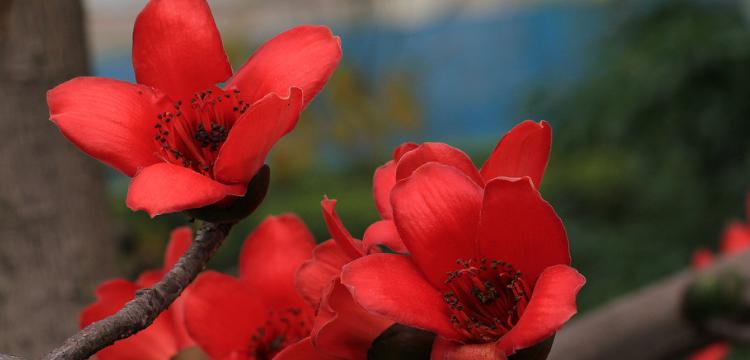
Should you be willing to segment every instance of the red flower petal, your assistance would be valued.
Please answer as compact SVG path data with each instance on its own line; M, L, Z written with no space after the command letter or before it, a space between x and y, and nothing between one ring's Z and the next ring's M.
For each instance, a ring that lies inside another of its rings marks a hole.
M253 289L249 289L240 281L230 276L213 271L207 271L199 276L189 289L188 293L184 295L185 323L189 333L203 351L213 358L221 358L230 354L234 351L246 349L250 343L251 337L259 327L265 323L266 319L265 307Z
M411 174L419 167L429 162L436 162L451 166L463 172L480 186L484 184L483 180L469 156L460 150L443 143L438 143L428 142L420 145L415 149L404 154L398 162L396 173L396 182L412 175Z
M561 221L552 208L540 195L527 176L523 178L497 178L489 182L485 188L482 213L478 234L479 251L482 257L508 262L523 273L532 287L540 273L549 266L559 264L571 264L566 233Z
M295 287L295 274L304 261L308 259L315 245L313 236L303 222L296 215L286 214L277 217L271 216L267 217L245 240L239 258L239 268L240 280L244 283L266 302L266 308L306 307L302 299L297 293Z
M304 94L303 105L307 105L323 87L334 71L341 57L340 38L334 37L328 27L304 25L289 30L278 35L261 46L236 73L224 88L229 89L239 88L243 97L252 104L269 94L274 93L279 96L287 96L289 89L294 87L302 89Z
M477 257L477 246L475 240L476 231L479 219L482 200L482 189L462 172L453 167L437 163L428 163L415 171L412 176L398 183L390 193L394 211L394 221L400 235L414 262L437 289L444 289L447 272L456 270L456 260Z
M691 265L693 269L702 269L709 266L714 260L714 255L710 250L706 249L697 249L693 254Z
M180 348L174 332L172 313L168 310L161 314L148 328L128 338L121 340L97 353L96 358L101 360L118 359L161 360L168 360L178 353ZM115 313L127 302L134 298L138 286L131 282L121 279L107 281L96 288L96 293L98 301L84 309L81 314L80 323L81 328Z
M373 313L402 324L433 332L452 339L462 339L456 331L450 321L451 313L443 298L441 292L434 288L414 264L408 256L392 254L374 254L355 260L342 268L341 283L347 286L354 300L364 308Z
M165 253L163 269L166 272L172 269L179 259L188 249L192 241L192 230L186 226L185 226L174 229L171 233L169 242Z
M486 182L497 177L518 177L529 176L536 187L540 186L549 157L551 142L551 129L546 121L537 122L526 120L513 128L499 141L489 158L482 167L480 171Z
M229 78L233 72L224 51L220 36L209 7L205 0L183 0L179 1L159 0L151 0L136 19L133 35L133 65L138 83L155 87L163 91L175 100L180 99L187 100L195 93L204 90Z
M744 251L750 248L750 229L744 224L737 222L732 222L726 228L722 237L721 244L721 252L724 254L731 254Z
M574 269L566 265L555 265L544 270L540 276L532 294L530 301L517 324L499 340L498 345L508 356L519 350L530 347L554 334L577 312L576 303L576 295L587 280Z
M366 230L362 242L365 248L365 251L369 253L379 245L385 246L395 252L402 253L407 253L408 251L400 237L393 221L391 220L381 220L370 225Z
M462 344L458 342L445 339L437 336L433 345L431 356L431 360L503 360L507 359L504 352L498 348L496 343L468 344Z
M190 169L168 163L160 163L148 167L140 171L131 181L126 200L127 206L134 211L141 210L148 212L151 217L162 214L197 208L214 204L228 196L243 196L246 190L246 184L232 185L224 185L198 173Z
M341 359L366 360L368 351L374 340L384 331L393 324L391 320L369 313L355 302L346 287L337 280L331 286L327 295L323 300L319 309L312 332L313 343L317 351Z
M335 241L331 239L317 245L313 251L313 257L302 264L297 272L296 280L295 284L298 292L312 308L317 309L319 305L325 289L330 286L332 280L340 276L341 268L352 260L339 246Z
M246 112L235 124L230 131L226 141L221 147L215 163L214 174L217 180L226 184L248 184L253 177L264 163L267 154L278 140L294 128L301 112L302 102L302 91L297 88L292 88L289 97L283 99L271 93L259 101Z
M336 200L325 197L321 202L321 206L325 222L329 233L345 253L352 259L357 258L365 254L361 242L354 239L342 223L335 210Z
M382 219L392 219L393 215L393 211L390 201L390 193L396 183L396 161L388 161L387 163L381 166L376 169L373 178L373 194L376 207Z
M394 160L390 161L376 169L373 179L373 194L376 207L382 219L392 219L392 207L390 201L390 193L396 182L396 164L404 155L419 146L413 143L403 143L394 149L393 156Z
M400 161L401 158L407 153L417 148L419 145L415 143L410 142L406 142L401 144L394 149L393 154L393 160L396 162Z
M280 352L274 356L273 360L298 360L302 359L307 360L341 360L317 352L311 341L311 337L306 337L298 342L285 348Z
M47 99L50 112L50 118L67 138L87 154L132 177L139 169L162 161L156 157L156 147L153 139L155 118L162 108L168 105L164 97L147 87L109 79L90 77L78 77L61 84L48 92Z
M731 349L727 342L722 341L720 342L716 342L701 349L692 354L689 358L689 360L723 360L728 356Z

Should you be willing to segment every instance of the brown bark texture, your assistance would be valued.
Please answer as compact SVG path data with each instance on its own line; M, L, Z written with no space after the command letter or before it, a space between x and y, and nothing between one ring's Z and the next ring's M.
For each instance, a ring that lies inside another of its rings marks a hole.
M82 4L77 0L0 0L0 352L37 359L77 330L79 312L84 304L91 301L94 285L111 274L116 249L110 229L101 166L68 143L50 121L46 101L46 91L58 84L86 72L87 64Z

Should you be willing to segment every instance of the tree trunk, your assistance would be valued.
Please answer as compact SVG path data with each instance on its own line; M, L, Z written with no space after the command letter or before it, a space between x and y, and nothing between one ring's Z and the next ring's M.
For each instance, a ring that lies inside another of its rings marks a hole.
M79 0L0 0L0 352L37 358L60 343L77 329L79 311L84 304L91 300L93 285L111 273L115 253L106 205L101 166L89 159L68 143L48 119L45 92L61 82L86 72L87 62L82 7Z

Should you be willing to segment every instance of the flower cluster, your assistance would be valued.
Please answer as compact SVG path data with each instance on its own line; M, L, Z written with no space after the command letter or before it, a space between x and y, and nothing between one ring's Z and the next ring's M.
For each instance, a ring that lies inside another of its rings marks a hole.
M443 143L404 144L394 149L393 158L374 172L372 197L381 218L370 225L359 240L349 232L335 211L336 200L324 198L320 206L331 238L317 245L304 223L293 214L267 217L246 239L240 254L237 277L211 270L202 273L176 302L145 330L97 353L100 359L170 359L189 348L199 348L203 356L216 359L369 359L376 353L400 352L387 337L399 337L399 331L417 332L427 338L427 349L416 355L436 359L503 359L525 349L544 345L576 312L576 296L586 279L570 266L568 240L563 223L539 191L550 153L551 129L546 122L524 121L503 136L480 169L463 151ZM251 192L248 186L260 171L272 146L295 127L299 115L326 83L341 57L340 41L325 26L301 26L282 33L265 44L233 75L206 0L151 0L135 21L133 59L137 84L99 78L75 78L48 92L50 116L61 132L83 151L133 178L126 198L129 208L155 214L230 206ZM135 282L114 279L97 288L98 300L81 314L81 327L112 314L141 289L156 283L190 244L191 230L183 228L174 231L162 269L145 273Z
M724 230L720 244L720 256L728 256L750 249L750 224L746 222L734 221L730 222ZM717 341L693 353L690 358L692 360L721 360L727 357L730 351L729 343L725 341ZM699 270L709 266L715 261L715 255L711 250L704 248L699 248L693 254L692 263L692 267ZM747 218L750 219L750 195L748 195L746 202Z

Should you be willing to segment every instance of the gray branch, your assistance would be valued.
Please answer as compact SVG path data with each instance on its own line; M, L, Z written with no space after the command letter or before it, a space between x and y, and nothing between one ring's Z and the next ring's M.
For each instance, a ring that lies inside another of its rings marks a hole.
M140 290L136 293L136 297L125 305L116 314L91 324L66 340L61 346L55 349L45 356L44 360L70 360L87 359L95 353L119 340L133 335L149 326L181 293L196 277L205 267L208 261L222 243L233 224L221 224L207 223L198 230L194 240L187 251L167 274L153 287ZM0 360L6 359L0 355Z

